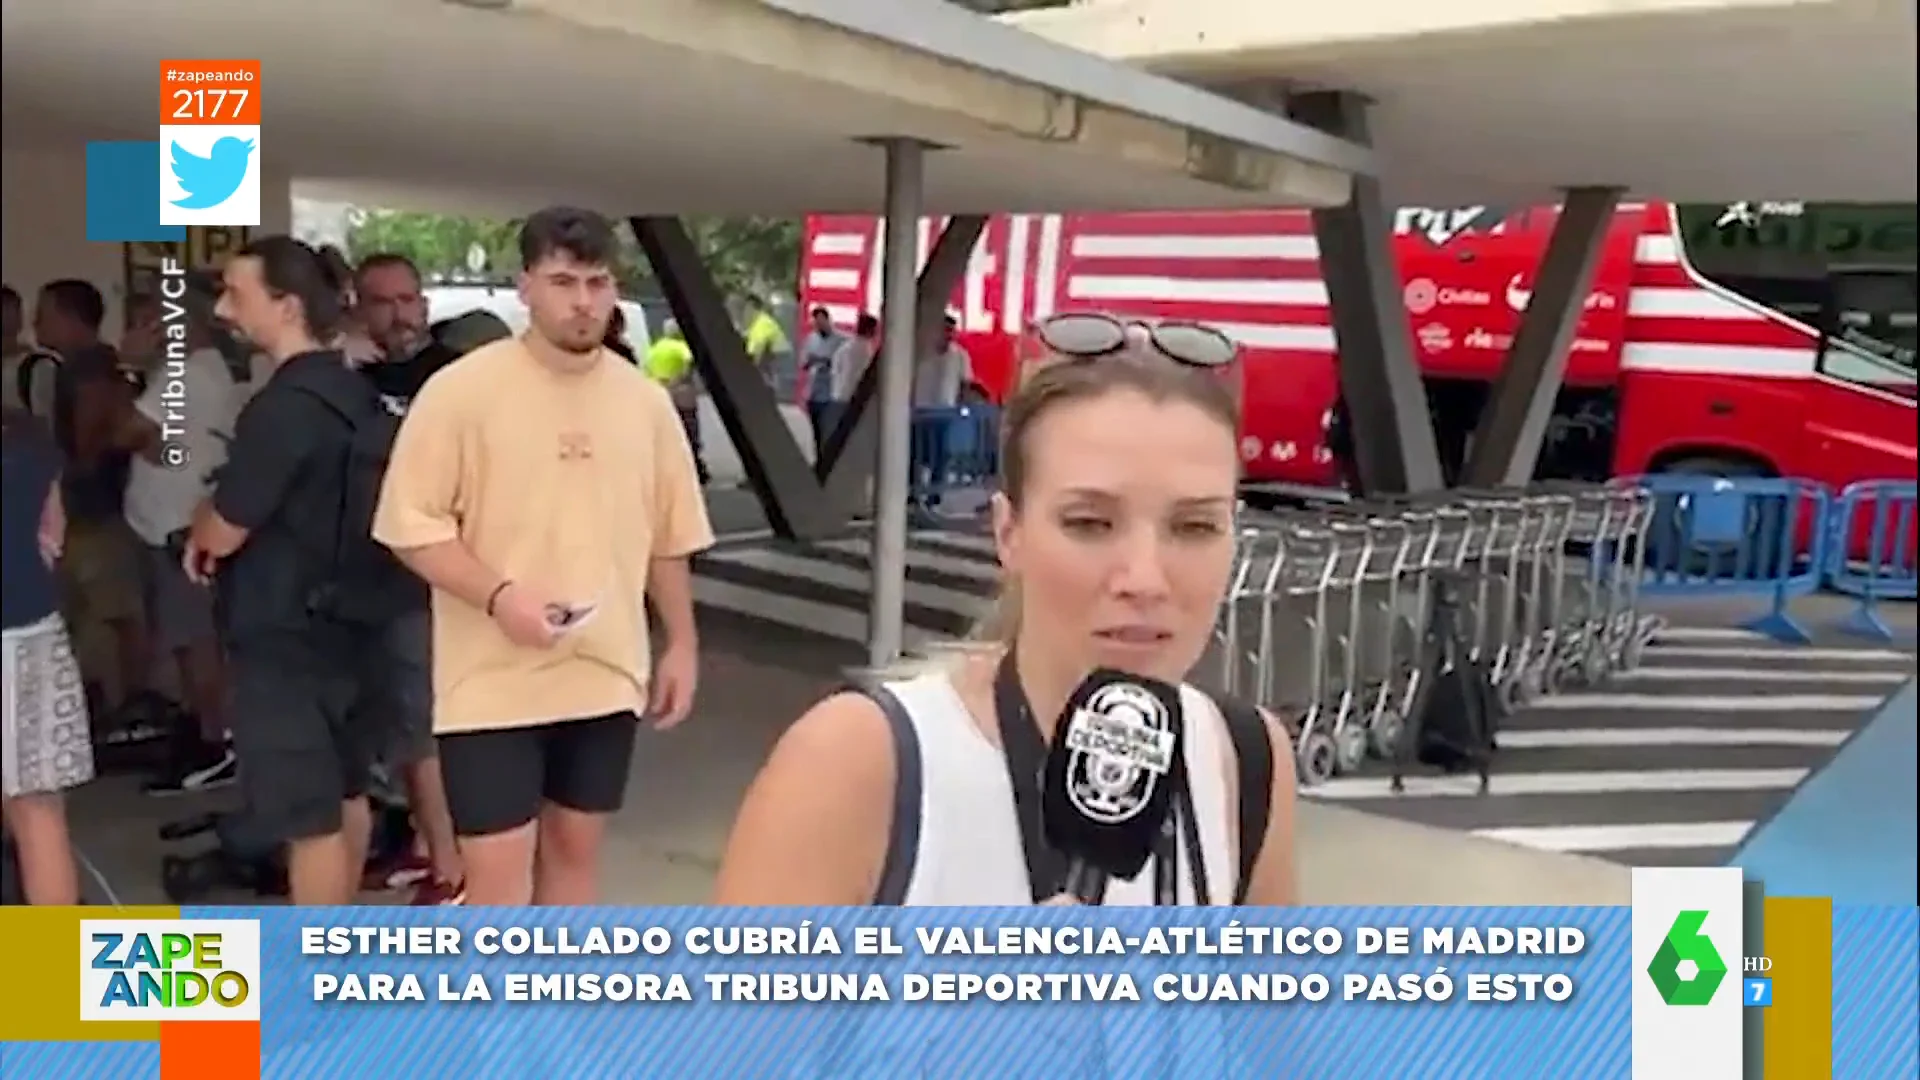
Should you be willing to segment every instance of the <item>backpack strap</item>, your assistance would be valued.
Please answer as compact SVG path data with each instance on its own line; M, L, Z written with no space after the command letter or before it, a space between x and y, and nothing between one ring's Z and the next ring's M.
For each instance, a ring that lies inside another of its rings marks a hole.
M337 395L329 393L330 387L317 386L306 382L295 382L293 389L318 402L347 428L347 444L343 450L342 470L338 480L340 487L332 551L329 559L336 569L340 567L349 542L348 535L352 525L347 519L348 486L352 481L352 471L355 465L353 441L358 437L360 421L350 406L342 402Z
M57 365L60 361L58 357L44 350L35 349L29 351L22 359L15 373L16 395L24 412L38 416L34 392L36 381L42 368L49 364ZM51 420L51 416L41 418Z
M1216 701L1233 746L1238 764L1238 874L1233 895L1234 905L1245 905L1251 886L1253 873L1267 834L1270 820L1274 761L1273 745L1265 718L1257 707L1243 700L1228 698Z
M922 814L923 766L920 744L906 707L893 692L880 684L846 687L846 691L867 697L879 707L886 719L894 751L895 780L886 853L872 904L876 906L899 906L904 903L917 861Z

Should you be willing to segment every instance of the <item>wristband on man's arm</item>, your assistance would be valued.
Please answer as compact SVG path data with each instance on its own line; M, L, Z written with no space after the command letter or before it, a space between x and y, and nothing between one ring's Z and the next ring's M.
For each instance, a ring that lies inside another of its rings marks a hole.
M499 599L512 583L511 579L500 581L489 594L484 606L485 614L490 618L494 616Z

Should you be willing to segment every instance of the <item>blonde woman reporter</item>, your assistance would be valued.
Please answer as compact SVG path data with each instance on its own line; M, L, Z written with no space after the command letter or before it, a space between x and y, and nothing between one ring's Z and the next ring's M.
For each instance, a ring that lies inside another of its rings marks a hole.
M724 856L715 901L724 904L1015 905L1052 902L1062 890L1039 827L1034 767L1071 692L1095 668L1111 668L1181 685L1205 648L1234 563L1237 459L1237 398L1225 379L1236 350L1220 333L1193 325L1134 326L1100 315L1065 315L1033 328L1040 350L1002 414L1002 492L994 497L991 520L1006 589L989 627L990 647L862 693L840 693L816 704L789 729L747 794ZM1294 782L1286 731L1274 719L1181 686L1191 827L1133 881L1116 881L1105 895L1107 905L1294 903Z

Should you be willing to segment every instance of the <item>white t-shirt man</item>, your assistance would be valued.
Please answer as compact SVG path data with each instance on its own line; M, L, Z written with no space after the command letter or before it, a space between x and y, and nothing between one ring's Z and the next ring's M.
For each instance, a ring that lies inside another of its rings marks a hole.
M833 399L842 402L850 401L874 357L874 344L872 340L850 335L836 351L832 359L831 370L834 386Z
M168 536L189 526L194 509L209 490L212 472L225 462L239 398L228 364L218 349L206 348L190 352L176 375L164 360L153 369L148 386L134 407L162 429L163 461L155 464L136 454L131 463L125 502L125 517L135 533L151 546L165 546ZM165 459L177 454L180 464Z
M913 388L913 403L915 407L952 407L958 404L961 388L972 379L971 359L965 349L955 342L949 342L943 349L921 360L916 366Z

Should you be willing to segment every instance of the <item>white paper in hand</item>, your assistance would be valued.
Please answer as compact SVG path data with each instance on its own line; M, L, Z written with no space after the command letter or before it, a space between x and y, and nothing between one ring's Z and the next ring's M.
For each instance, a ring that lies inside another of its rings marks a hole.
M597 611L598 603L585 603L583 604L553 604L548 606L547 615L549 623L557 631L564 634L578 629L587 623Z

